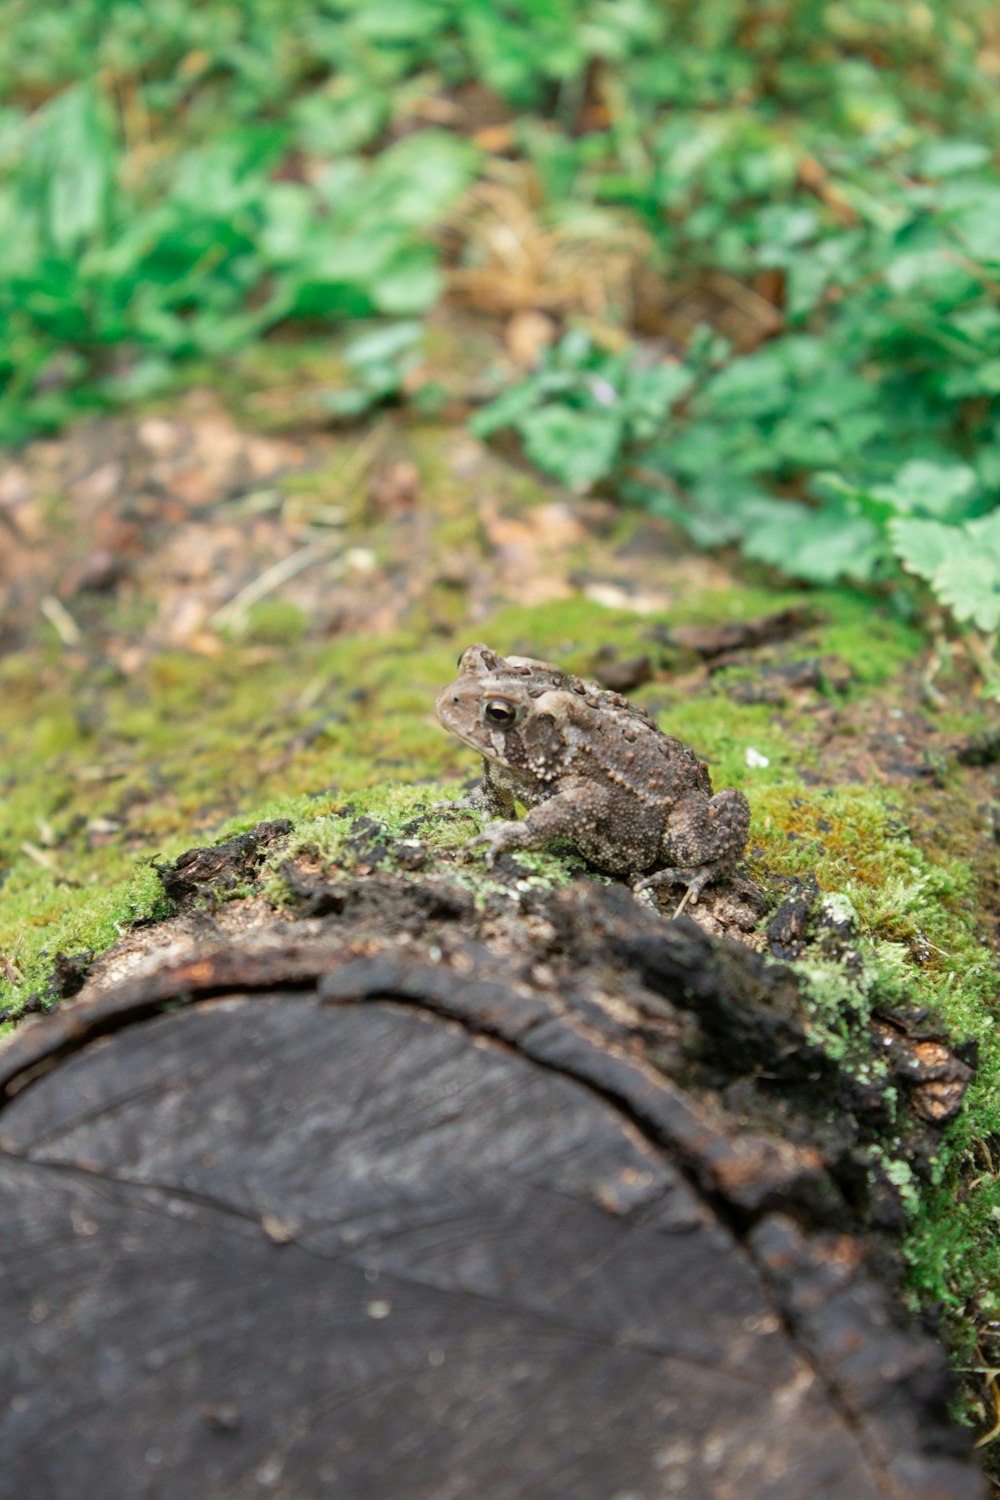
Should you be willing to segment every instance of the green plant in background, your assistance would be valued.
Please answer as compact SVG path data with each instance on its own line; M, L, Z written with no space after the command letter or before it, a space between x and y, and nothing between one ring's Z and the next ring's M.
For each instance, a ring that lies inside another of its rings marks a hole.
M30 7L14 0L0 77L0 441L56 427L83 408L147 396L174 380L185 358L225 360L275 327L392 318L348 353L353 382L327 400L339 418L401 395L418 355L418 320L442 295L437 232L482 161L462 132L428 123L460 89L487 87L516 118L520 156L534 168L542 225L587 211L630 215L648 237L660 285L702 295L707 317L687 337L645 328L632 354L605 354L572 331L536 372L474 419L481 435L512 425L535 464L578 488L606 482L623 498L672 517L700 544L738 543L746 554L811 582L881 582L909 569L963 622L991 634L1000 612L992 514L1000 488L1000 185L994 166L1000 127L978 4L828 6L813 0L767 10L734 0L691 6L647 0L512 0L501 8L481 0L293 0L254 0L242 9L176 0L150 17L130 0ZM712 316L712 296L742 309L741 337Z
M1000 626L1000 516L975 468L951 455L905 461L886 482L863 485L818 466L809 481L814 503L778 499L754 478L717 462L726 437L713 423L698 424L699 396L708 390L749 419L749 414L805 413L820 424L817 446L837 441L838 417L848 456L850 440L879 434L870 417L871 396L860 376L836 386L842 405L830 400L818 342L787 337L744 359L727 363L719 376L704 372L716 342L708 332L689 351L687 361L642 362L642 352L605 354L583 333L571 333L546 355L537 372L505 391L472 419L473 430L482 437L508 427L518 432L528 458L566 484L583 489L604 480L622 494L678 522L701 546L738 541L746 555L819 585L845 579L866 583L886 579L902 568L926 580L957 621L992 635ZM810 440L806 415L796 431L776 434L774 448L801 452ZM762 420L752 440L767 454L766 426ZM988 688L995 695L999 679L989 678Z
M223 360L279 324L420 315L441 295L438 255L430 240L475 170L477 152L457 133L426 127L414 113L423 99L480 78L519 105L547 107L556 88L574 89L595 56L614 55L636 18L572 0L498 8L479 0L254 0L243 6L171 0L153 14L130 0L74 0L68 6L10 0L0 67L0 443L59 427L81 409L148 396L177 378L178 364L190 356ZM640 0L638 17L654 14L650 0ZM579 27L591 10L600 23Z
M402 395L419 346L418 321L443 289L435 237L484 158L462 134L454 99L473 89L515 120L516 153L534 172L541 227L588 223L597 262L610 212L643 231L663 299L686 287L704 307L700 325L680 335L647 308L629 353L607 354L571 332L534 373L475 418L481 435L512 425L534 463L577 488L605 482L624 499L672 517L701 545L730 543L804 581L882 582L909 570L962 622L990 633L1000 612L992 515L1000 488L1000 189L994 163L1000 118L981 0L904 6L885 0L849 8L811 0L766 9L742 0L514 0L250 0L246 6L173 0L150 16L132 0L76 0L63 7L12 0L0 73L0 440L17 441L95 405L145 397L176 380L186 358L222 362L274 329L387 317L348 353L350 383L326 404L340 418ZM740 310L738 338L717 304Z
M525 452L538 466L575 488L586 488L613 473L629 452L661 431L673 404L686 394L694 381L691 372L676 362L644 363L634 357L603 354L584 333L570 333L546 356L537 372L505 392L474 416L470 427L483 438L505 427L514 427L524 442Z
M481 432L506 422L518 430L530 458L564 482L607 482L618 495L674 519L702 546L737 542L748 556L811 582L885 580L905 568L923 578L957 619L991 632L998 623L1000 571L987 518L1000 497L1000 185L986 144L947 137L922 139L897 102L892 120L832 138L826 119L764 118L764 111L690 112L650 132L644 210L660 245L664 265L708 278L721 273L763 323L754 349L739 353L706 325L661 368L676 389L651 433L614 425L607 412L629 408L625 371L651 359L641 341L630 358L589 353L588 378L616 390L589 436L581 426L574 449L549 439L588 399L558 384L560 370L578 349L571 341L516 391L506 393L478 419ZM623 184L578 176L572 190L619 195ZM752 290L760 274L781 289L775 304ZM861 90L871 72L847 73Z
M323 404L332 415L347 418L355 417L381 403L396 399L403 393L406 377L419 367L422 356L423 325L417 320L387 324L360 335L349 343L343 354L354 383L329 394Z
M0 440L12 441L39 427L59 425L80 406L151 393L171 378L171 363L190 355L225 357L288 318L344 319L421 313L437 299L440 287L435 255L425 236L458 195L474 170L476 151L455 136L431 129L401 141L369 160L344 155L305 183L274 179L288 143L287 130L252 125L182 153L161 171L160 191L149 202L122 186L115 128L107 104L88 85L74 85L10 132L6 146L21 151L11 180L0 190Z
M1000 189L985 147L944 138L928 146L883 152L868 165L864 193L856 192L852 225L823 235L817 217L810 230L790 207L783 219L799 242L746 247L746 258L786 274L787 302L785 328L752 354L730 357L705 382L645 461L680 485L689 503L669 508L703 540L735 540L751 555L810 580L883 578L896 560L912 564L916 517L936 520L943 560L962 549L963 525L994 507L1000 485L996 367L1000 332L994 273L1000 250ZM762 498L777 491L794 498L791 508L761 505ZM632 497L665 509L660 493L633 489ZM953 602L923 563L914 569L929 578L945 604ZM865 154L857 147L852 167L859 173ZM979 607L964 616L985 623Z

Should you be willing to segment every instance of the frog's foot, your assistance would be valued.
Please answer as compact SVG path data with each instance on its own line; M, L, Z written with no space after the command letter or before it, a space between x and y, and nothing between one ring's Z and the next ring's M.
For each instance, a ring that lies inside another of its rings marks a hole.
M703 889L719 872L718 864L714 863L691 868L668 868L659 870L633 883L633 891L639 892L663 885L684 885L687 889L675 915L679 915L687 903L696 904Z
M520 848L533 847L534 843L523 821L499 821L491 824L480 834L462 847L460 852L464 858L479 847L485 849L485 862L488 867L492 867L499 855L506 851Z

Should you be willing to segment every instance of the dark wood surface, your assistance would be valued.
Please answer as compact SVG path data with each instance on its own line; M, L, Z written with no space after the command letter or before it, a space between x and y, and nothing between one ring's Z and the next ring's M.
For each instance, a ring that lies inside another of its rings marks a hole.
M260 1495L296 1500L661 1500L972 1500L982 1494L978 1473L939 1419L937 1351L897 1325L885 1294L866 1281L842 1236L811 1236L784 1214L747 1214L713 1170L724 1143L691 1099L612 1045L512 991L437 977L430 966L319 965L309 987L301 961L291 991L268 984L214 999L211 961L199 985L162 976L136 983L97 1006L34 1023L1 1058L8 1101L0 1112L2 1496L27 1500L224 1500ZM158 1011L172 993L189 1005Z

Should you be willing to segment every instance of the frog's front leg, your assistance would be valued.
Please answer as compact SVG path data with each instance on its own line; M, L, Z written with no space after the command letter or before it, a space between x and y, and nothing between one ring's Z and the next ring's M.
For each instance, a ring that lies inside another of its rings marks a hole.
M537 805L522 819L492 823L478 836L465 845L463 854L482 846L486 851L486 863L491 867L500 853L515 850L535 850L556 839L565 839L579 847L581 840L586 843L588 834L602 823L609 814L611 800L608 792L597 783L581 779L561 783L559 792Z
M510 788L500 783L492 763L484 757L483 762L483 773L479 782L469 793L466 800L468 806L492 819L503 818L513 818L515 811L515 798Z
M510 789L498 783L490 761L484 758L482 778L470 791L458 799L433 804L436 810L447 810L457 813L474 812L482 814L491 819L504 818L513 818L515 811L515 801L513 793Z

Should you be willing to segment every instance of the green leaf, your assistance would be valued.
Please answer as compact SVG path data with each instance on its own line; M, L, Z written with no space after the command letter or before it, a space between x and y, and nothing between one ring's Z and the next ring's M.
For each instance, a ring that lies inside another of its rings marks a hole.
M673 405L690 391L694 378L692 372L682 364L662 362L654 366L646 368L633 367L627 374L623 396L627 409L630 434L640 441L652 438L662 427Z
M945 137L926 141L913 154L913 171L920 175L934 178L947 177L984 167L991 161L992 151L982 142Z
M942 517L968 512L968 501L978 485L976 471L965 463L945 463L916 459L904 465L897 473L890 484L874 487L873 494L889 503L898 513Z
M442 18L442 6L434 0L369 0L359 11L356 23L360 34L377 43L405 42L410 43L419 38L433 35Z
M290 113L295 126L297 139L303 150L322 157L333 157L365 147L379 134L387 120L391 101L385 89L371 87L366 80L340 75L322 91L308 94L294 103Z
M966 522L963 529L974 547L981 549L982 555L988 557L995 566L1000 567L1000 509L995 509L985 516Z
M989 265L1000 263L1000 237L997 232L1000 221L1000 186L978 180L973 183L964 182L951 185L957 190L955 194L941 199L950 225L962 243L962 247L973 259Z
M541 468L575 489L584 489L608 475L614 465L623 436L623 419L620 413L612 411L579 412L560 404L551 404L524 414L519 424L528 457Z
M28 171L22 180L22 190L34 199L37 188L44 196L44 203L39 203L50 246L58 256L77 255L85 242L103 233L107 225L113 181L115 149L108 113L93 86L82 84L59 93L36 117L27 157Z
M989 632L1000 628L1000 509L984 517L954 527L937 522L900 519L891 524L890 533L895 550L906 568L927 580L936 596L948 607L960 623L972 622L981 630Z
M961 535L959 529L935 521L899 519L890 522L889 533L893 548L906 569L928 580L932 581L943 558Z
M423 312L436 301L441 289L441 275L434 250L428 246L411 246L401 250L371 279L370 288L373 304L377 310L388 315L411 315Z
M1000 628L1000 559L971 550L947 556L939 566L931 582L935 593L960 623L971 622L984 632L992 632Z
M260 248L271 264L294 264L302 258L304 248L309 243L316 215L315 196L302 184L287 182L268 184L262 199L264 221L257 238Z
M820 501L840 506L851 516L861 515L875 523L877 527L884 530L885 525L897 512L892 502L880 497L878 487L872 489L849 481L837 472L823 472L815 476L810 488Z
M376 405L382 396L387 393L365 386L350 386L339 390L326 393L321 400L322 408L337 418L351 419L360 416Z
M374 200L395 224L422 227L435 223L448 211L471 180L479 159L479 152L467 141L443 131L424 130L401 141L383 151L375 161L372 186Z
M902 295L914 294L928 301L931 305L952 308L975 293L980 284L974 269L960 264L953 245L943 244L938 246L906 252L893 258L888 264L884 273L886 282L893 291Z
M746 556L774 565L786 573L817 584L832 583L844 578L867 582L879 574L884 551L877 529L867 518L850 516L827 509L816 510L791 502L774 501L769 504L758 502L755 508L758 518L748 531L743 547Z
M364 333L351 340L345 351L345 357L356 369L389 363L414 350L423 337L423 325L415 320L387 324Z
M505 428L519 425L520 421L536 404L538 397L537 383L530 379L508 388L472 416L469 426L474 435L481 438L486 438Z
M994 397L1000 394L1000 356L977 364L972 368L956 370L946 376L942 382L942 395L955 400L976 396Z

